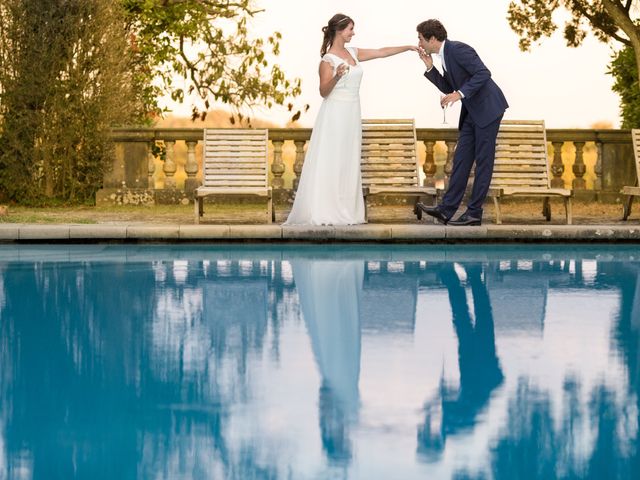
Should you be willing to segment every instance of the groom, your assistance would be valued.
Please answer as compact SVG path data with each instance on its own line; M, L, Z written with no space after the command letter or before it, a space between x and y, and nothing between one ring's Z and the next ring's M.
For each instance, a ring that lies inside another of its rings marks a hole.
M508 104L501 90L491 78L491 74L472 47L463 43L447 39L447 33L441 21L431 19L420 23L417 27L420 49L419 54L427 69L424 75L430 81L445 95L440 101L443 108L460 100L462 105L458 128L459 134L448 188L438 206L430 207L419 203L415 206L445 224L460 226L480 225L482 221L483 205L488 192L493 171L497 135L501 120ZM450 220L462 202L474 160L476 164L475 177L471 197L465 212L455 220ZM440 56L443 69L442 75L433 65L432 54Z

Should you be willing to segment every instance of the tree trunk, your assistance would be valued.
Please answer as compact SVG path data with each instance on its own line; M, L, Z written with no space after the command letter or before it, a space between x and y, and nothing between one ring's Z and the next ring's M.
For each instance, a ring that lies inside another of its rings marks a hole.
M634 51L638 73L638 78L640 82L640 29L635 25L634 21L630 18L629 14L618 1L610 0L601 0L604 9L613 19L617 27L621 29L628 37Z

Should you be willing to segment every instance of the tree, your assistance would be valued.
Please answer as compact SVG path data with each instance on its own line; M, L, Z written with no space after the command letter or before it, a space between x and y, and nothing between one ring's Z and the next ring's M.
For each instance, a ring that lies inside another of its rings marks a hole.
M520 38L519 45L523 51L529 50L532 44L545 36L550 36L558 28L553 18L554 12L563 6L571 15L564 25L564 36L568 46L576 47L581 44L590 29L601 42L609 43L612 39L624 48L628 48L634 60L635 66L635 89L637 87L640 70L640 39L639 10L637 0L567 0L514 0L508 6L508 23Z
M629 47L625 47L614 55L613 59L609 67L608 73L614 77L614 84L612 88L620 97L620 105L622 120L622 128L640 128L640 88L638 82L638 72L636 68L635 59L633 49Z
M68 202L83 202L91 199L100 185L113 148L108 131L112 125L130 121L142 108L133 85L126 38L123 34L124 20L118 0L3 0L0 4L0 160L0 196L19 202L41 202L47 199Z
M34 202L51 201L80 202L91 201L101 182L113 148L108 134L114 125L151 123L154 115L160 112L160 97L168 93L174 100L183 101L192 93L199 101L193 108L193 118L204 118L211 100L229 104L240 119L255 105L282 105L300 93L300 80L288 80L280 68L267 60L269 54L278 55L281 35L276 33L266 39L250 39L247 21L259 12L249 0L24 0L1 0L0 5L0 201Z
M284 105L288 99L301 94L300 79L288 80L278 65L269 65L268 54L279 55L281 34L276 32L265 39L259 38L252 39L249 34L249 20L261 11L256 7L253 0L237 0L233 2L226 0L121 0L126 13L128 31L141 83L146 86L146 101L150 111L160 112L158 100L161 95L169 95L174 101L182 102L190 98L195 99L192 109L192 119L204 118L212 100L228 104L240 118L256 106ZM288 103L289 112L294 110L293 103ZM292 116L295 121L300 115L299 111Z

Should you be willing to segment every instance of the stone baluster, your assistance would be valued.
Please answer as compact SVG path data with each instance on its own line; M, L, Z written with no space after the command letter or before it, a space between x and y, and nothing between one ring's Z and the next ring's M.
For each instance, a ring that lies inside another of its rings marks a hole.
M572 168L572 170L575 176L573 180L572 186L574 190L586 190L586 183L583 177L586 172L586 165L584 164L583 151L586 142L574 142L575 147L576 149L575 162Z
M147 157L148 167L148 175L147 188L151 189L155 189L155 181L154 177L156 169L155 160L155 156L153 152L153 147L155 146L155 142L151 142L148 147Z
M445 173L445 188L448 187L449 183L450 176L453 168L453 160L457 141L446 141L447 151L447 156L445 165L444 169Z
M283 141L275 140L271 143L273 143L273 162L271 167L271 171L273 175L272 186L273 190L279 190L283 189L284 185L284 179L282 178L285 171L285 167L284 163L282 159L282 155Z
M275 280L275 284L276 288L282 285L283 281L284 281L282 273L282 263L284 262L278 261L273 263L273 272L270 277L270 278Z
M169 141L165 141L166 151L166 156L163 168L163 171L165 175L165 188L170 189L176 189L176 180L174 176L177 169L175 161L175 150L174 152L175 141Z
M595 173L594 190L599 193L603 187L603 181L602 176L603 178L602 160L603 146L602 142L595 142L596 150L596 154L597 156L594 171L595 169Z
M240 275L240 270L239 261L237 260L233 260L235 261L230 262L230 275L233 277L239 277Z
M551 187L556 188L564 188L564 181L562 178L564 171L564 166L562 160L562 147L564 142L552 142L554 153L553 162L551 166L551 172L553 176L551 180Z
M293 181L293 190L297 192L299 181L303 166L305 153L304 152L305 141L294 141L296 156L295 154L294 173L295 177Z
M434 151L435 141L425 141L424 144L425 144L426 152L425 162L423 166L423 171L425 175L423 186L434 187L435 185L435 176L437 168L435 162Z
M195 151L197 143L197 141L186 141L187 149L187 157L185 167L185 171L187 175L185 182L185 190L188 196L191 197L200 184L196 177L198 170L198 164Z
M576 259L574 264L575 278L576 283L580 284L584 284L584 280L583 265L582 260L578 260Z

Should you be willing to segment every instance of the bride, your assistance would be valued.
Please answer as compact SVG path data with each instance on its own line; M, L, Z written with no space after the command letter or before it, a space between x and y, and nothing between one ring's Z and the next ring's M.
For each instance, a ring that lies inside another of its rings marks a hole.
M360 168L362 131L359 90L363 72L360 62L387 57L411 50L418 51L416 46L402 46L373 49L360 49L345 46L354 37L354 21L346 15L336 13L322 30L324 34L319 70L321 95L324 99L315 122L305 158L294 203L285 225L348 225L364 223L364 204L362 192Z

